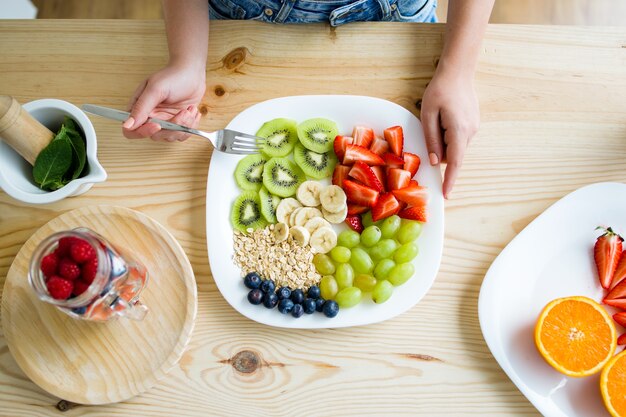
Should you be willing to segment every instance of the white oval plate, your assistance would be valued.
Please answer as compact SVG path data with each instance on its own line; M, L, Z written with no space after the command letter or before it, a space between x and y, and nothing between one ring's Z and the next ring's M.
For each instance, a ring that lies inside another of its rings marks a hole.
M240 276L240 269L233 264L233 231L230 220L231 205L240 192L234 179L234 170L241 157L213 151L207 184L207 241L210 265L214 279L223 296L231 306L248 318L271 326L293 328L334 328L368 324L382 321L393 317L409 309L423 297L432 285L439 268L443 243L443 198L441 188L441 175L439 169L429 165L422 128L418 119L403 107L381 99L359 96L297 96L274 99L257 104L243 111L230 122L227 128L247 133L254 134L265 121L280 117L289 118L301 122L312 117L323 117L336 121L340 134L351 134L354 125L363 125L371 127L380 134L385 128L395 125L402 125L405 137L405 149L420 156L423 162L416 177L420 184L428 186L430 190L429 218L418 241L420 252L414 261L416 273L408 282L395 290L392 296L385 304L377 305L367 298L354 308L341 310L336 318L330 319L319 313L304 316L298 319L280 313L275 309L269 310L260 305L250 305L247 300L247 291ZM335 229L342 230L348 227L342 224Z
M543 360L534 345L534 325L541 311L548 302L559 297L582 295L601 302L604 293L598 281L593 255L594 242L601 232L594 230L598 225L610 226L618 233L626 234L626 185L615 183L600 183L581 188L564 197L545 211L512 240L491 265L482 284L479 299L479 320L484 337L493 355L502 368L521 391L543 415L558 417L609 416L603 405L599 387L599 374L584 378L569 378L559 373ZM606 306L611 315L616 310ZM624 332L618 325L618 334Z

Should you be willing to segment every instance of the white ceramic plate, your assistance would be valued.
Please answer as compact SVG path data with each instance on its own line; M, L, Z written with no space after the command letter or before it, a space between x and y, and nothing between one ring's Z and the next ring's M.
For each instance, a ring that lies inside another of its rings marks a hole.
M568 417L585 416L607 416L599 390L599 374L581 379L569 378L559 373L546 363L537 351L534 342L534 328L536 320L544 306L553 299L566 296L583 295L600 302L604 293L598 282L593 256L593 247L599 231L594 230L598 225L611 226L618 233L626 234L626 185L615 183L599 183L582 188L561 199L533 221L505 248L492 264L482 284L479 300L479 317L483 335L494 357L513 382L543 415ZM606 308L613 315L614 309Z
M234 171L240 156L214 152L211 161L207 185L207 235L209 259L213 276L219 289L229 304L243 315L258 322L278 327L301 328L333 328L369 324L389 319L409 309L423 297L432 285L439 267L443 243L443 199L441 189L441 175L438 168L432 167L426 162L422 164L416 177L420 184L428 186L431 192L431 200L429 206L429 218L418 241L420 252L415 261L416 273L406 284L395 290L392 297L385 304L377 305L369 299L350 309L341 310L336 318L329 319L319 312L296 319L288 315L282 315L275 309L269 310L260 305L250 305L247 300L247 291L240 276L240 270L233 264L233 231L230 221L231 204L240 192L234 179ZM423 161L428 161L422 128L418 119L403 107L381 99L357 96L296 96L270 100L255 105L242 112L231 121L227 128L254 134L265 121L280 117L290 118L300 122L313 117L323 117L336 121L340 134L350 134L354 125L358 124L368 126L381 133L385 128L395 125L402 125L405 136L405 150L418 154ZM336 227L338 231L348 227L342 224Z

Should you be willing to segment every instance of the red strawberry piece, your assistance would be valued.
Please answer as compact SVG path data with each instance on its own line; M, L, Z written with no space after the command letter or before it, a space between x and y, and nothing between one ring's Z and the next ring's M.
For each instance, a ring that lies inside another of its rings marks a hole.
M383 191L383 186L378 179L376 175L368 165L361 161L356 161L349 173L349 176L361 182L367 186L374 189L378 191Z
M72 281L76 279L81 275L81 271L78 265L72 260L68 258L64 258L60 260L58 268L59 275L65 279Z
M55 251L55 252L59 258L61 258L69 255L71 246L79 239L75 237L69 236L71 237L66 237L62 238L58 241L58 245L56 250Z
M362 126L355 126L353 130L352 136L354 139L354 144L368 148L374 139L374 133L373 129Z
M349 144L353 144L353 138L348 136L343 136L339 135L335 138L333 145L335 154L339 160L343 160L345 153L346 146Z
M384 160L385 164L388 168L398 168L403 169L405 162L403 158L392 153L389 153L389 152L382 155L382 159Z
M354 204L349 203L347 204L348 210L348 216L350 216L364 213L368 211L369 209L368 207L356 205Z
M347 197L348 201L357 205L369 207L373 207L376 203L378 199L379 195L378 191L353 181L348 180L344 180L343 187Z
M407 187L392 191L397 200L405 202L411 205L426 205L429 199L429 195L427 187L417 186L410 183L408 187Z
M373 166L371 167L370 167L383 187L383 191L385 191L385 186L386 182L385 179L386 177L383 166Z
M351 165L359 160L365 163L370 166L375 165L385 165L385 161L378 155L372 152L368 149L364 147L356 145L347 145L343 161L343 165Z
M402 210L398 213L401 218L423 222L427 222L427 215L425 206L413 206Z
M626 278L626 251L623 251L621 255L620 254L620 259L617 266L611 282L610 289L612 289Z
M603 303L617 308L626 309L626 280L624 280L614 288L607 294L603 300Z
M411 179L409 183L409 186L419 186L419 184L416 180L412 179Z
M626 327L626 312L618 312L613 315L614 322L615 321L622 326Z
M361 219L361 215L354 215L350 216L346 216L345 223L353 230L359 233L361 233L364 229Z
M49 278L56 274L58 266L59 260L57 255L53 252L43 257L40 263L40 268L46 278Z
M81 239L77 239L70 248L70 254L72 259L79 264L85 263L87 261L96 257L96 252L92 246L86 241Z
M409 186L411 178L410 172L402 169L395 168L387 169L387 190L396 190L404 188Z
M378 200L376 205L372 209L372 220L376 222L380 220L391 216L397 214L400 210L400 204L391 192L381 194Z
M83 293L89 288L90 285L91 284L81 280L75 280L74 285L73 294L77 296L81 295Z
M626 334L623 334L618 337L617 342L618 345L626 345Z
M403 136L403 130L401 126L394 126L384 130L384 136L385 140L389 143L391 151L398 156L402 156L404 139Z
M335 185L342 187L344 179L348 179L348 176L351 169L351 167L344 165L337 164L334 169L332 179L332 184Z
M73 283L61 277L54 275L46 282L48 292L52 298L60 300L64 300L70 297L72 293L73 287Z
M608 289L611 283L622 253L622 245L623 239L620 235L615 233L610 227L606 229L599 227L605 233L598 237L594 247L594 257L600 282L603 288Z
M404 161L404 165L403 169L407 170L407 171L411 172L411 177L415 176L420 166L421 161L418 155L412 154L413 153L404 152L403 157Z
M87 262L82 266L81 279L88 284L92 283L97 273L98 265L98 261L97 257L92 259Z
M389 151L389 145L387 141L381 138L376 137L373 141L369 148L372 152L376 154L381 156Z

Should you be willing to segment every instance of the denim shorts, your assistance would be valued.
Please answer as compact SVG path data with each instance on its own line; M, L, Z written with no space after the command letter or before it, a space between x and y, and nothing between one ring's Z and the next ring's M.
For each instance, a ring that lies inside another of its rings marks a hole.
M273 23L302 23L329 22L332 27L356 21L390 21L413 22L436 22L436 12L437 0L262 0L258 1L250 0L208 0L210 19L256 20Z

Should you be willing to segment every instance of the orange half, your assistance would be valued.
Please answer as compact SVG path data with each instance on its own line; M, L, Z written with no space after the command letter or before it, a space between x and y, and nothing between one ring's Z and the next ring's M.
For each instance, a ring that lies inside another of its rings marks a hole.
M613 417L622 417L626 416L626 351L624 351L613 357L603 369L600 380L600 386L602 395L606 408Z
M592 299L580 296L555 299L545 306L538 319L535 329L535 341L538 351L548 363L558 371L566 375L574 377L582 377L594 374L600 371L613 355L616 348L616 331L612 319L603 307Z

